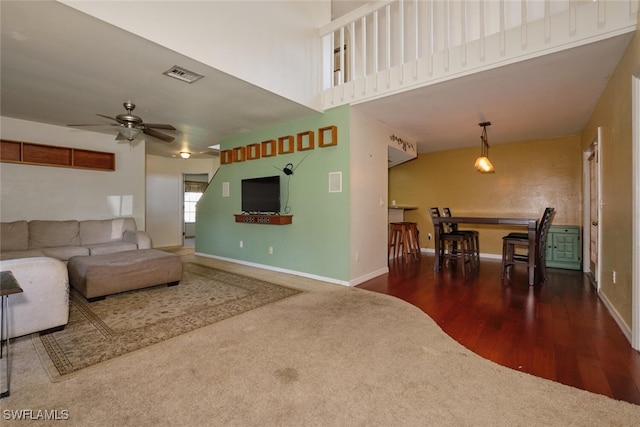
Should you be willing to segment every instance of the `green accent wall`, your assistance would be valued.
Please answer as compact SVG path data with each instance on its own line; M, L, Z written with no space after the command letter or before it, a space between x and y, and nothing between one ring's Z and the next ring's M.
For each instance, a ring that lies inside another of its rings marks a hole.
M349 171L350 158L349 139L349 106L343 106L310 117L285 123L246 134L230 137L221 141L221 150L227 150L291 135L295 138L299 132L313 131L315 136L315 149L221 165L197 206L196 239L196 252L208 255L242 261L345 282L349 279L350 216ZM271 225L236 223L233 215L241 213L241 179L269 176L281 175L281 212L285 214L285 206L289 206L293 221L291 225ZM317 129L332 125L337 127L337 145L322 148L318 147L319 133ZM329 172L342 172L342 192L329 192ZM288 176L281 171L290 162L296 167L294 174ZM229 197L223 197L223 186L225 182L229 182ZM273 247L273 254L269 254L269 247Z

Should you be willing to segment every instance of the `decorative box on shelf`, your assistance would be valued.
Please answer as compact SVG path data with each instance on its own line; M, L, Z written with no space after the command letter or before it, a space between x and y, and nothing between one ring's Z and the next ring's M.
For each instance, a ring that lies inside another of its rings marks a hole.
M261 214L234 214L235 222L240 223L260 224L283 225L292 224L292 219L293 215Z

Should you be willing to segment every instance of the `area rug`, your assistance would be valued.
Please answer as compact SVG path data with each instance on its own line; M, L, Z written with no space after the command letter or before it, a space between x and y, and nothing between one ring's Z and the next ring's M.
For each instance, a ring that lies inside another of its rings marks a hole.
M32 338L40 357L53 381L58 381L77 371L231 317L299 293L301 291L193 263L183 263L183 277L178 286L160 286L112 295L103 300L90 303L73 289L70 294L70 316L68 324L63 330L43 335L33 334Z

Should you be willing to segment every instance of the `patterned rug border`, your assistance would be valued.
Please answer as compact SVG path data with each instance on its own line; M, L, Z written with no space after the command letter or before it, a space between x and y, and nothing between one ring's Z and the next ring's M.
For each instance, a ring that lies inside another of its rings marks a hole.
M304 291L286 286L200 264L196 262L184 262L183 271L206 278L197 269L204 269L217 276L215 280L229 286L236 287L248 292L246 296L227 301L222 304L206 308L202 311L223 311L205 319L201 316L188 314L179 317L187 319L188 327L151 338L142 343L136 340L133 348L119 349L114 354L87 366L75 367L56 338L68 333L69 324L63 330L42 335L35 333L31 335L31 340L46 371L52 382L63 381L89 369L101 367L121 357L125 357L141 349L150 347L176 337L192 333L203 327L208 326L278 301L303 293ZM122 334L112 330L91 308L91 304L75 290L71 288L69 301L71 313L72 308L94 328L105 340L126 341ZM125 298L129 295L147 291L154 288L147 288L110 296L106 298ZM259 292L261 287L269 285L269 292ZM159 323L176 321L171 317ZM156 325L149 328L145 327L135 329L148 331ZM187 285L181 282L176 289ZM225 310L218 310L223 305ZM243 282L237 284L236 280Z

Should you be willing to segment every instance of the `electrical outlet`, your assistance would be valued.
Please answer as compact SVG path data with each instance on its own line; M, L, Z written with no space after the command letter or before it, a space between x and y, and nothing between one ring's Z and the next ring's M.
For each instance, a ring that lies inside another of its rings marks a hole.
M273 247L271 246L269 246L268 251L269 254L273 254Z
M355 256L355 260L358 261L360 260L360 255L358 251L356 251Z
M243 242L241 239L239 242L239 247L242 248L243 248Z
M612 272L612 283L615 284L616 284L616 272L614 269Z

